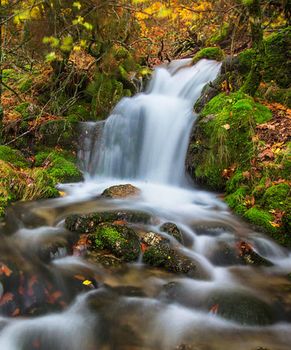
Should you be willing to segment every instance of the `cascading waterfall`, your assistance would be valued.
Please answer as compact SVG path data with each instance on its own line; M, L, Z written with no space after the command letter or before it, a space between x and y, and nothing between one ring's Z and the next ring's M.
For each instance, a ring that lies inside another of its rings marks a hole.
M92 153L90 157L94 163L89 162L85 169L92 176L97 176L107 178L133 179L156 183L181 185L185 180L184 166L189 136L195 117L193 113L193 105L200 95L203 87L217 76L221 64L214 61L201 60L196 66L191 66L191 60L173 61L169 66L161 67L156 70L149 86L145 93L139 94L132 98L125 98L116 106L111 115L107 120L104 126L101 139L96 148L92 148Z

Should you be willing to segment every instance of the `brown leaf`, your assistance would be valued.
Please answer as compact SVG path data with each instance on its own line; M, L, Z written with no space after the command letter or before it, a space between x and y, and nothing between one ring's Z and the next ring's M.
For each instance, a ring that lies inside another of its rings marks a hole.
M12 270L9 269L7 265L3 264L1 264L0 271L0 275L4 274L7 278L8 277L12 274Z
M214 305L210 308L209 313L216 315L218 312L219 308L219 304L216 304Z

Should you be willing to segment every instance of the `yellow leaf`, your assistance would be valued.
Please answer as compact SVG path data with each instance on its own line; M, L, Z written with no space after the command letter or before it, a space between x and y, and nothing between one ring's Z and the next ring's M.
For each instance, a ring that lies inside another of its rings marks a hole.
M88 280L84 280L82 283L82 284L87 286L92 285L92 281Z
M75 7L79 10L80 10L82 6L80 2L78 1L73 3L73 7Z
M224 129L229 130L230 129L230 125L228 124L226 124L222 126Z
M274 227L280 227L281 225L277 223L273 222L270 221L269 223Z

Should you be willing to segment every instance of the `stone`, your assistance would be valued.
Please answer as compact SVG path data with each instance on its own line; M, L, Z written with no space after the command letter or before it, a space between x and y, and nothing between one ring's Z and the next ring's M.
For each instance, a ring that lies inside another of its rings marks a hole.
M136 196L140 195L141 191L136 187L130 184L126 184L124 185L120 185L112 186L104 190L103 194L102 192L102 197L110 198L115 199L132 197L136 197Z

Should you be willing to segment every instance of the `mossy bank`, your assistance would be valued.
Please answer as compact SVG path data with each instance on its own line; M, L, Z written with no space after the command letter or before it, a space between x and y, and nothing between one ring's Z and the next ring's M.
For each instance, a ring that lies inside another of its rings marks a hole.
M56 197L60 195L58 190L56 189L56 185L61 182L70 182L82 180L82 175L76 165L76 159L71 153L58 150L47 149L38 153L34 156L25 158L25 156L18 150L13 149L8 146L0 146L0 217L4 215L6 207L12 202L20 200L31 200Z

